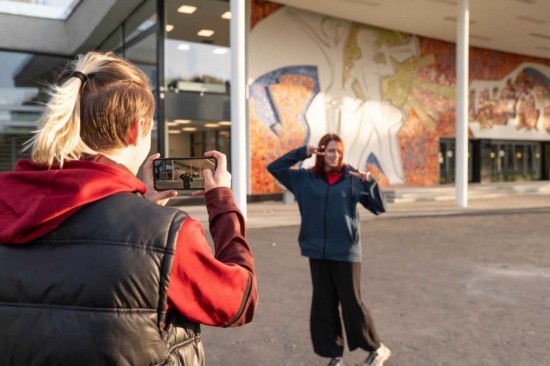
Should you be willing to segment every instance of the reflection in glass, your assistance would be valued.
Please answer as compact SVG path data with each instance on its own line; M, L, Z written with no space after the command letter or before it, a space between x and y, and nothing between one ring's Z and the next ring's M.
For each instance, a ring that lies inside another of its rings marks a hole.
M227 94L226 84L230 81L229 23L227 16L229 9L229 2L217 0L199 0L186 1L185 5L189 8L193 8L193 12L183 12L180 1L168 0L164 3L166 8L165 74L166 85L169 90ZM225 14L225 18L221 17Z
M229 41L229 2L220 0L189 0L184 3L188 7L183 9L181 1L165 0L165 7L165 84L166 90L165 109L166 123L168 131L168 155L173 156L202 156L205 151L215 149L227 155L230 163L230 138L229 83L231 75L231 69Z
M152 89L156 89L157 83L157 52L156 41L157 33L153 32L137 42L126 48L125 53L125 57L139 68L147 75L151 82Z
M206 44L179 41L167 39L165 44L166 60L166 71L165 76L169 90L220 93L226 94L227 90L226 85L230 78L231 69L230 64L230 54L227 47L223 47Z
M37 128L37 122L43 110L43 103L47 101L46 85L54 81L60 67L66 63L68 58L38 55L28 53L0 52L0 105L0 171L8 171L13 169L18 158L27 157L28 153L22 154L22 144L31 137L31 132Z
M125 41L130 42L138 36L143 33L147 33L153 31L157 23L156 4L156 0L147 0L144 4L125 21L124 25Z

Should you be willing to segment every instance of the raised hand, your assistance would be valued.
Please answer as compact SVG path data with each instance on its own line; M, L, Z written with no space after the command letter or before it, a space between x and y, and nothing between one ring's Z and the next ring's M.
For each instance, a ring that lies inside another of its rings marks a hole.
M178 193L174 190L160 191L156 191L154 187L153 172L153 161L161 156L158 152L148 157L143 166L143 181L147 188L144 197L149 200L163 206L166 204L171 197L175 197Z
M318 148L314 146L310 145L308 145L307 148L306 153L308 157L312 156L314 154L321 156L324 156L325 154L324 150L325 146L323 145Z
M369 181L372 175L369 170L365 172L360 170L356 170L358 171L349 171L349 174L355 177L360 178L362 182Z
M231 174L227 170L227 160L226 155L222 153L215 150L204 152L204 156L208 158L214 158L217 162L217 166L215 172L209 169L203 170L204 184L205 189L202 191L196 191L191 194L195 196L203 195L210 190L216 188L220 187L224 187L231 188Z

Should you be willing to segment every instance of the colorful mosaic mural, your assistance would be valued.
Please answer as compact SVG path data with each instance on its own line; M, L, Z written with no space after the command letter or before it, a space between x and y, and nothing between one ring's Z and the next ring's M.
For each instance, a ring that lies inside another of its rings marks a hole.
M305 117L305 113L315 95L319 92L316 66L302 66L300 67L286 67L264 75L256 80L250 87L250 122L251 162L254 173L251 180L252 190L255 194L276 192L281 191L266 170L267 164L288 151L292 149L306 144L309 139L309 127Z
M383 185L429 186L439 184L439 138L455 136L455 45L449 43L355 23L287 7L269 7L265 1L255 1L252 12L257 22L250 36L251 61L250 114L250 133L252 164L252 194L280 192L279 188L265 169L267 164L290 149L306 144L315 144L325 132L339 133L346 144L345 161L357 167L370 169ZM473 48L470 52L470 135L482 138L511 138L537 140L550 140L550 60L545 60Z

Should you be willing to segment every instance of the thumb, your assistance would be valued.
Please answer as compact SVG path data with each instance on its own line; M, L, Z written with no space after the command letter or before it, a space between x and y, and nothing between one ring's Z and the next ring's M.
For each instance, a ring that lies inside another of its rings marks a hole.
M205 190L215 185L215 183L213 173L210 169L205 169L203 172L204 182L204 186Z

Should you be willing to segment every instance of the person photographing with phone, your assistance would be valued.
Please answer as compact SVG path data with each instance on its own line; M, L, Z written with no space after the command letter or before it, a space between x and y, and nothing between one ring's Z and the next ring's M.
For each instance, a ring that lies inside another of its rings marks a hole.
M344 143L338 135L329 133L322 137L317 146L304 146L289 152L268 165L268 171L284 186L294 194L300 210L301 220L299 243L302 255L309 258L313 290L310 319L310 329L314 352L320 356L330 358L328 366L343 366L344 339L342 329L342 317L350 351L360 347L369 353L363 366L382 366L390 356L390 350L380 342L372 317L361 299L360 287L362 254L361 249L359 215L357 209L358 202L375 215L385 212L385 198L376 181L369 172L363 172L343 163ZM291 169L295 164L308 158L315 154L315 166L310 169ZM339 309L341 305L341 317Z
M58 84L52 87L51 97L39 122L39 128L28 145L32 150L32 159L18 161L14 172L0 173L0 346L0 365L204 365L205 359L199 324L223 327L240 326L253 320L257 301L256 277L252 252L246 239L244 220L233 199L225 154L215 151L205 152L205 157L216 159L216 170L204 170L204 193L215 250L210 249L201 224L177 209L162 207L168 199L176 195L174 190L156 191L153 185L153 161L159 154L146 158L150 149L155 105L147 77L131 63L111 53L92 52L80 56L65 69ZM135 176L144 161L143 182Z

